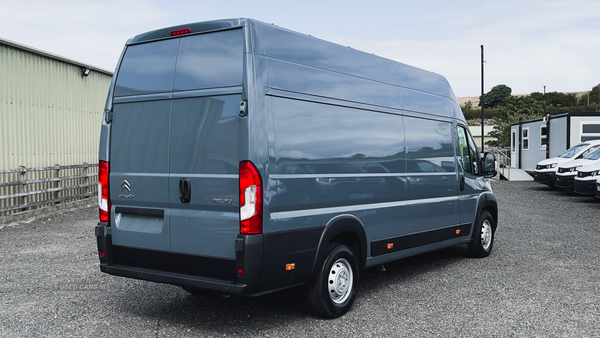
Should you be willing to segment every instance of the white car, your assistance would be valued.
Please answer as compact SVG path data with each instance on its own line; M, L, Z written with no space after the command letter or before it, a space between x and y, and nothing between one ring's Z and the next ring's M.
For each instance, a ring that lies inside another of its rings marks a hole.
M573 160L583 158L591 152L595 151L596 147L600 145L600 140L593 140L581 143L580 143L567 150L557 157L546 159L538 162L534 171L534 180L539 183L548 185L552 187L555 185L555 177L557 170L560 165Z
M590 153L583 158L570 161L563 164L559 166L556 175L555 186L560 188L573 191L574 185L574 181L579 169L583 167L600 163L600 146L596 146L597 148L595 151Z
M580 168L579 169L576 176L574 180L574 192L584 195L591 196L596 196L597 190L597 181L600 176L600 161L597 161L592 164L587 165Z

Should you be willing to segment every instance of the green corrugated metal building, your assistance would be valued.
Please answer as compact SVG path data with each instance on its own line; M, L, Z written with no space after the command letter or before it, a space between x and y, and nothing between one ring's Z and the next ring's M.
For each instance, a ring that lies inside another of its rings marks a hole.
M101 121L106 98L112 77L112 72L101 69L0 38L0 170L15 169L21 166L28 168L52 166L56 164L63 165L74 165L86 163L97 163ZM0 178L0 182L14 180L17 174L2 174ZM15 191L14 187L6 187L0 190L0 196L10 194ZM0 209L8 204L9 200L0 200ZM27 173L29 175L42 177L44 173ZM91 70L86 77L81 71L86 69Z
M97 157L100 127L105 101L112 76L110 72L41 51L0 38L0 169L16 168L22 165L26 167L38 167L59 164L79 164L85 162L92 163L97 162ZM88 76L82 76L81 69L92 69Z

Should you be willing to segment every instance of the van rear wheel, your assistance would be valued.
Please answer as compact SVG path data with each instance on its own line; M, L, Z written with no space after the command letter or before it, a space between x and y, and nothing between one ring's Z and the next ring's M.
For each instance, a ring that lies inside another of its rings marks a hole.
M494 221L491 215L488 211L482 211L479 217L473 232L473 237L471 241L468 245L469 252L472 257L481 258L489 256L493 247L494 233L495 226L494 225Z
M310 305L316 313L324 317L335 318L345 314L351 307L355 299L357 290L359 277L358 264L356 258L352 252L347 246L338 244L333 244L328 247L327 255L324 261L317 279L310 284L307 291Z

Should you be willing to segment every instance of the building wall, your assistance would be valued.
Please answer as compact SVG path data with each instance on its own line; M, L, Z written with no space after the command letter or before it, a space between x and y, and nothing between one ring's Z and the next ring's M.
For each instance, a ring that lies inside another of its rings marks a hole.
M567 148L567 121L569 117L565 116L550 119L550 157L554 157L558 156L564 152Z
M600 133L584 134L582 129L583 125L596 125L600 124L600 116L571 116L571 134L570 132L571 139L571 147L581 142L584 136L586 141L590 138L600 139Z
M84 65L69 62L60 58L0 39L0 169L12 169L20 166L31 167L51 166L55 164L66 165L97 162L98 145L100 134L100 125L107 93L112 76L110 72L93 69L88 77L83 77L80 70Z
M469 129L473 138L478 149L481 150L481 126L468 126ZM484 143L485 143L492 140L496 140L497 139L489 135L490 132L494 130L495 126L486 126L488 125L484 126ZM487 144L484 148L484 150L488 148Z
M0 217L22 210L9 209L21 205L35 203L38 208L43 201L56 201L59 197L62 202L71 197L75 199L93 194L96 189L94 185L57 192L41 193L24 197L7 198L16 194L40 191L56 188L77 186L94 183L96 177L65 179L79 175L95 175L97 169L100 128L105 102L112 76L111 72L103 70L41 51L6 40L0 39L0 172L0 195L0 211ZM6 172L20 167L33 168L80 165L84 163L97 165L89 168L18 172ZM61 182L25 183L16 186L14 182L40 182L57 177L64 178ZM88 77L82 77L81 67L92 69Z
M526 122L522 124L521 151L521 159L520 168L528 171L532 171L536 168L536 163L546 158L546 149L542 146L541 137L541 131L540 127L545 125L544 121L535 120L530 122ZM525 133L527 133L528 145L527 149L525 149Z

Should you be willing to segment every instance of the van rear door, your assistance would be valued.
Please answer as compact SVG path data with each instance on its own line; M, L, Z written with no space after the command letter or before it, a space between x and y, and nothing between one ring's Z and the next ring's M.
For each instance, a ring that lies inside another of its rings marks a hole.
M238 194L239 150L239 118L237 114L237 106L241 99L241 94L233 94L179 99L173 101L172 125L170 155L170 173L169 178L171 209L170 221L171 227L171 250L178 253L235 259L234 243L239 230L239 199Z
M240 157L240 121L237 107L242 98L243 48L242 28L224 31L185 36L128 46L119 70L115 86L114 111L111 145L111 184L114 228L112 234L114 245L188 256L201 256L234 261L235 257L234 243L239 230L238 176ZM171 259L169 270L178 271L176 260ZM115 195L125 184L129 190ZM186 271L198 275L207 275L201 271Z
M132 256L130 251L119 255L119 248L132 248L166 252L170 252L170 242L169 219L170 208L168 179L169 169L169 145L171 110L171 98L172 81L179 42L175 40L165 40L156 42L130 46L126 50L118 73L114 91L110 149L110 184L112 211L112 242L116 247L115 256ZM137 265L132 261L121 262Z

